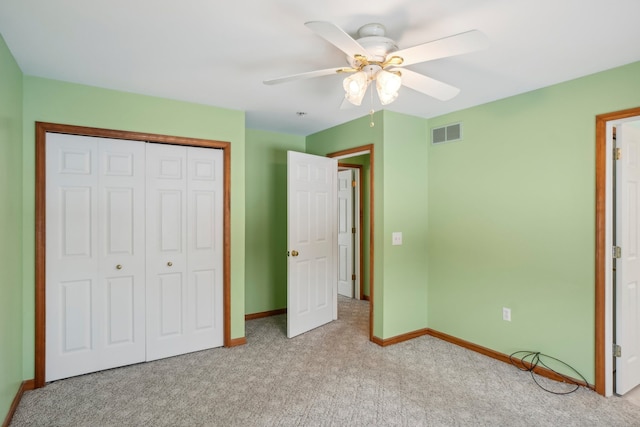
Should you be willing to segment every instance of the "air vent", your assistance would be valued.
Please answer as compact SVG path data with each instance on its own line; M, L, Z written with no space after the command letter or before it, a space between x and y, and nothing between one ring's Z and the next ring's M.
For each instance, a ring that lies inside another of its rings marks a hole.
M445 126L436 128L432 128L432 144L438 144L448 142L456 141L462 139L462 130L461 123L456 123Z

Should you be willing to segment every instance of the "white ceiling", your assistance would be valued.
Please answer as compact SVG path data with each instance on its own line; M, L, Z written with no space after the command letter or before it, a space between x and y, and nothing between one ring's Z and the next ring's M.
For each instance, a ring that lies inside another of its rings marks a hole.
M476 28L486 34L490 41L489 49L407 67L460 88L462 92L451 101L441 102L403 87L397 100L385 109L426 118L499 99L640 60L640 0L327 0L319 1L283 0L0 0L0 31L24 74L246 111L247 128L306 135L364 116L371 108L368 94L362 106L340 111L343 95L341 76L335 75L272 86L263 85L263 79L346 65L344 54L303 26L306 21L321 20L334 22L353 36L361 25L375 21L387 26L387 35L395 40L401 49ZM308 113L301 118L295 114L300 111ZM381 108L374 96L374 109Z

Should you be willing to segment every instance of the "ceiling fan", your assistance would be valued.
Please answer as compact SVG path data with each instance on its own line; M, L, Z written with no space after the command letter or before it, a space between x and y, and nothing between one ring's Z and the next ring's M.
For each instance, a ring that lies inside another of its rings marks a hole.
M394 40L385 36L386 29L382 24L374 23L364 25L358 31L358 38L354 39L337 25L324 21L312 21L304 24L310 29L345 53L349 66L325 69L265 80L265 84L270 85L340 73L350 74L344 79L345 99L355 105L360 105L369 85L375 82L380 101L384 106L395 100L402 85L440 100L445 101L455 97L459 92L458 88L403 67L414 64L471 52L483 49L488 46L488 38L479 30L472 30L408 48L399 50Z

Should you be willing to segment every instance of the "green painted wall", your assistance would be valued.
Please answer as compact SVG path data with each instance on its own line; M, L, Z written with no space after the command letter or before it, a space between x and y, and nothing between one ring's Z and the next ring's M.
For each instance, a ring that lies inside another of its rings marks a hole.
M428 240L427 229L427 185L428 181L427 160L428 139L424 119L406 115L384 111L384 181L375 183L376 187L382 185L384 194L384 220L382 237L376 239L376 251L383 247L384 254L383 267L384 330L382 338L388 338L426 328L427 324L427 284L428 268L427 244ZM393 232L403 232L403 245L392 246L391 236ZM377 278L373 293L377 292Z
M22 73L0 34L0 258L1 262L0 289L0 421L4 419L23 379L22 316L22 156Z
M236 338L244 336L245 213L245 142L244 113L220 108L104 89L33 77L24 76L24 125L23 129L24 189L24 251L24 378L33 378L34 342L34 158L35 122L40 121L94 127L219 140L231 142L231 337Z
M307 137L307 152L322 155L332 152L373 143L374 149L374 336L385 339L427 327L427 190L426 186L427 132L424 119L383 111L375 114L375 126L371 129L368 116ZM396 231L403 232L403 245L391 246L391 233Z
M247 129L246 134L246 204L245 303L246 314L258 313L287 307L287 296L286 243L287 229L286 205L287 171L287 150L306 152L306 138L302 136ZM364 203L369 204L368 190L369 156L364 155L348 159L348 163L363 165ZM365 294L369 295L368 276L369 263L366 258L365 269ZM365 226L368 227L369 211L365 209ZM367 232L364 244L368 254L369 237Z
M374 145L373 167L374 171L374 210L373 216L374 234L374 275L373 279L374 289L374 323L373 332L375 336L382 337L383 327L383 310L384 302L382 298L375 297L383 288L382 275L383 249L378 247L378 240L382 233L383 209L383 194L381 190L382 186L375 184L383 182L383 157L384 153L382 149L384 122L384 112L377 112L374 116L375 127L370 127L370 117L366 116L338 126L307 136L306 141L306 152L311 154L322 155L370 144ZM367 273L367 283L371 281ZM348 162L349 158L343 161Z
M263 312L283 308L287 306L287 160L287 150L305 152L305 138L300 136L253 130L246 130L246 193L245 308L247 314Z
M594 357L595 149L595 115L640 106L640 62L539 90L428 120L429 128L462 121L464 140L457 142L429 147L428 159L429 225L429 280L428 323L431 328L507 354L519 350L535 350L557 357L578 369L590 382L594 381ZM512 322L501 321L502 306L512 308Z
M373 167L374 171L374 274L373 282L374 314L374 323L373 332L376 337L383 338L383 310L384 302L383 298L377 298L376 295L382 294L384 285L383 278L383 246L379 242L382 236L384 219L382 183L384 179L383 166L384 155L383 146L384 112L377 112L374 116L375 126L370 128L368 116L307 136L306 141L306 150L308 154L324 155L334 152L370 144L374 145Z

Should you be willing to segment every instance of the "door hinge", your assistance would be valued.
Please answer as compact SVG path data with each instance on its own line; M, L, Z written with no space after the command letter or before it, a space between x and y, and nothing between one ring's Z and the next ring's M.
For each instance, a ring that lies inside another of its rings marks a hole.
M621 354L622 350L620 345L614 344L613 347L613 356L616 357L622 357Z
M356 275L354 274L352 274L352 280L356 280Z
M355 234L356 232L356 228L354 227L352 227L352 233Z
M614 154L615 160L620 160L622 155L621 152L621 148L615 148L614 150Z
M352 182L352 187L354 187L354 189L357 185L356 181L354 179Z
M615 259L621 258L621 247L617 246L614 246L613 249L612 254L613 258L617 258Z

